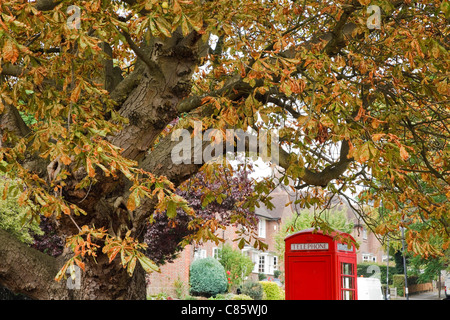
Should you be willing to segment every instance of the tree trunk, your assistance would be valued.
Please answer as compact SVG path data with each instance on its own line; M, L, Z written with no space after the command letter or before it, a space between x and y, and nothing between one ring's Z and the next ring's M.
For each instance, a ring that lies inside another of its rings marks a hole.
M56 259L29 247L21 242L5 231L0 229L0 283L15 293L21 293L33 299L67 299L68 295L63 283L59 283L53 280L58 270L59 261Z
M75 268L75 274L78 278L73 281L68 272L67 279L58 282L53 279L65 261L65 254L57 258L51 257L22 243L5 231L0 229L0 283L15 293L23 294L33 299L46 300L65 300L76 299L90 300L145 299L146 293L145 274L141 267L137 266L131 278L117 260L110 263L105 255L99 254L96 264L92 259L86 261L86 272Z
M126 271L117 260L110 263L105 255L102 255L97 259L97 263L92 261L86 264L86 272L81 271L76 274L81 276L81 280L73 280L68 276L67 283L69 289L69 298L77 300L141 300L146 298L146 286L144 269L137 265L131 278Z

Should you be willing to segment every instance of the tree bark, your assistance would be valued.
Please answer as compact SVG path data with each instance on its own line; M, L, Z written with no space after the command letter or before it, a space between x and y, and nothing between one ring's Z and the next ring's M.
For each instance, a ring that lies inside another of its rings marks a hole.
M67 255L63 255L57 258L51 257L20 242L14 237L5 231L0 229L0 283L15 293L20 293L32 299L47 300L118 300L125 299L138 300L145 299L146 293L145 275L143 269L137 265L132 278L127 274L126 270L116 261L109 263L106 255L100 254L95 263L91 258L86 264L86 273L76 268L76 279L72 280L68 272L67 280L55 281L54 278L62 266Z
M33 299L67 299L68 297L63 283L55 282L54 278L58 271L58 260L25 245L4 230L0 229L0 282L9 289L15 293L21 293Z

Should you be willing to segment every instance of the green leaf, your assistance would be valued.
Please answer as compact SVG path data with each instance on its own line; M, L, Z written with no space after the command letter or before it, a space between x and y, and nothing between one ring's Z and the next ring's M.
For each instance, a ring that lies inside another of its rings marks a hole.
M175 202L171 200L170 200L167 205L167 213L166 213L168 218L173 219L175 218L177 214L176 210L177 206Z
M245 245L245 239L243 238L241 238L238 244L239 249L243 249Z
M446 18L449 19L450 17L450 2L448 1L444 1L442 2L440 7Z
M156 19L154 19L154 21L159 31L163 33L165 37L171 37L171 34L169 30L170 29L170 25L164 18L160 17Z
M149 273L156 271L156 272L160 272L160 270L156 264L153 261L146 257L142 255L138 259L141 265L146 272Z
M202 207L205 207L210 203L216 199L213 193L210 193L206 194L202 202Z

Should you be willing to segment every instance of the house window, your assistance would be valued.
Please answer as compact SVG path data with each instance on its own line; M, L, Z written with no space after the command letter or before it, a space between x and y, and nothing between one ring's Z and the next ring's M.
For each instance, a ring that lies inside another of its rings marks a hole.
M221 248L216 247L214 248L213 249L213 256L215 259L219 259L220 257Z
M362 234L362 236L363 240L367 240L367 229L363 227Z
M265 238L266 236L266 220L262 218L259 219L258 228L258 236L262 238Z
M195 248L194 251L194 260L199 259L205 258L207 257L206 252L206 250L204 249Z
M376 256L370 253L366 253L368 254L362 254L363 263L364 262L376 262L377 260Z
M271 275L274 274L274 271L277 270L277 258L276 256L268 255L266 261L267 259L268 269L266 269L266 273Z
M261 255L259 256L258 271L260 273L265 273L265 255Z

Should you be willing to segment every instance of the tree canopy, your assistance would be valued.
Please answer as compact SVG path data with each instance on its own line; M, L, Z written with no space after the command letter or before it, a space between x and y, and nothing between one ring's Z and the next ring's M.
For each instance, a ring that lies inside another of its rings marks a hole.
M198 149L193 147L183 161L173 161L172 152L181 142L171 133L183 128L194 135L214 128L228 138L226 130L237 129L258 134L265 131L277 136L269 151L286 184L291 180L303 196L297 204L327 207L333 195L345 196L369 226L384 237L405 226L409 248L420 255L441 255L449 246L450 173L449 152L449 52L450 4L447 0L425 1L403 0L278 0L274 1L252 0L111 0L78 1L74 0L15 1L0 2L0 96L1 174L20 183L18 203L28 208L28 219L50 218L68 246L59 258L44 257L20 244L11 245L12 238L0 231L0 267L10 266L7 277L0 276L1 283L37 298L70 298L63 281L53 282L58 269L58 281L75 265L84 270L81 286L89 289L77 291L78 298L143 298L143 271L154 272L158 266L143 253L149 249L143 241L146 225L159 213L176 220L178 209L195 218L195 210L174 190L202 168L207 180L216 180L214 163L198 160ZM254 185L254 192L265 202L269 201L274 182L265 178ZM367 205L386 208L383 219L375 220L362 209ZM200 152L211 152L211 141L220 145L222 139L204 136L200 144ZM218 226L209 218L196 230L200 240L209 228ZM38 273L24 277L20 274L24 262ZM427 240L438 235L442 240L434 245ZM408 228L418 223L424 224L422 228ZM250 208L257 202L255 198L246 205ZM379 10L367 10L370 4Z

